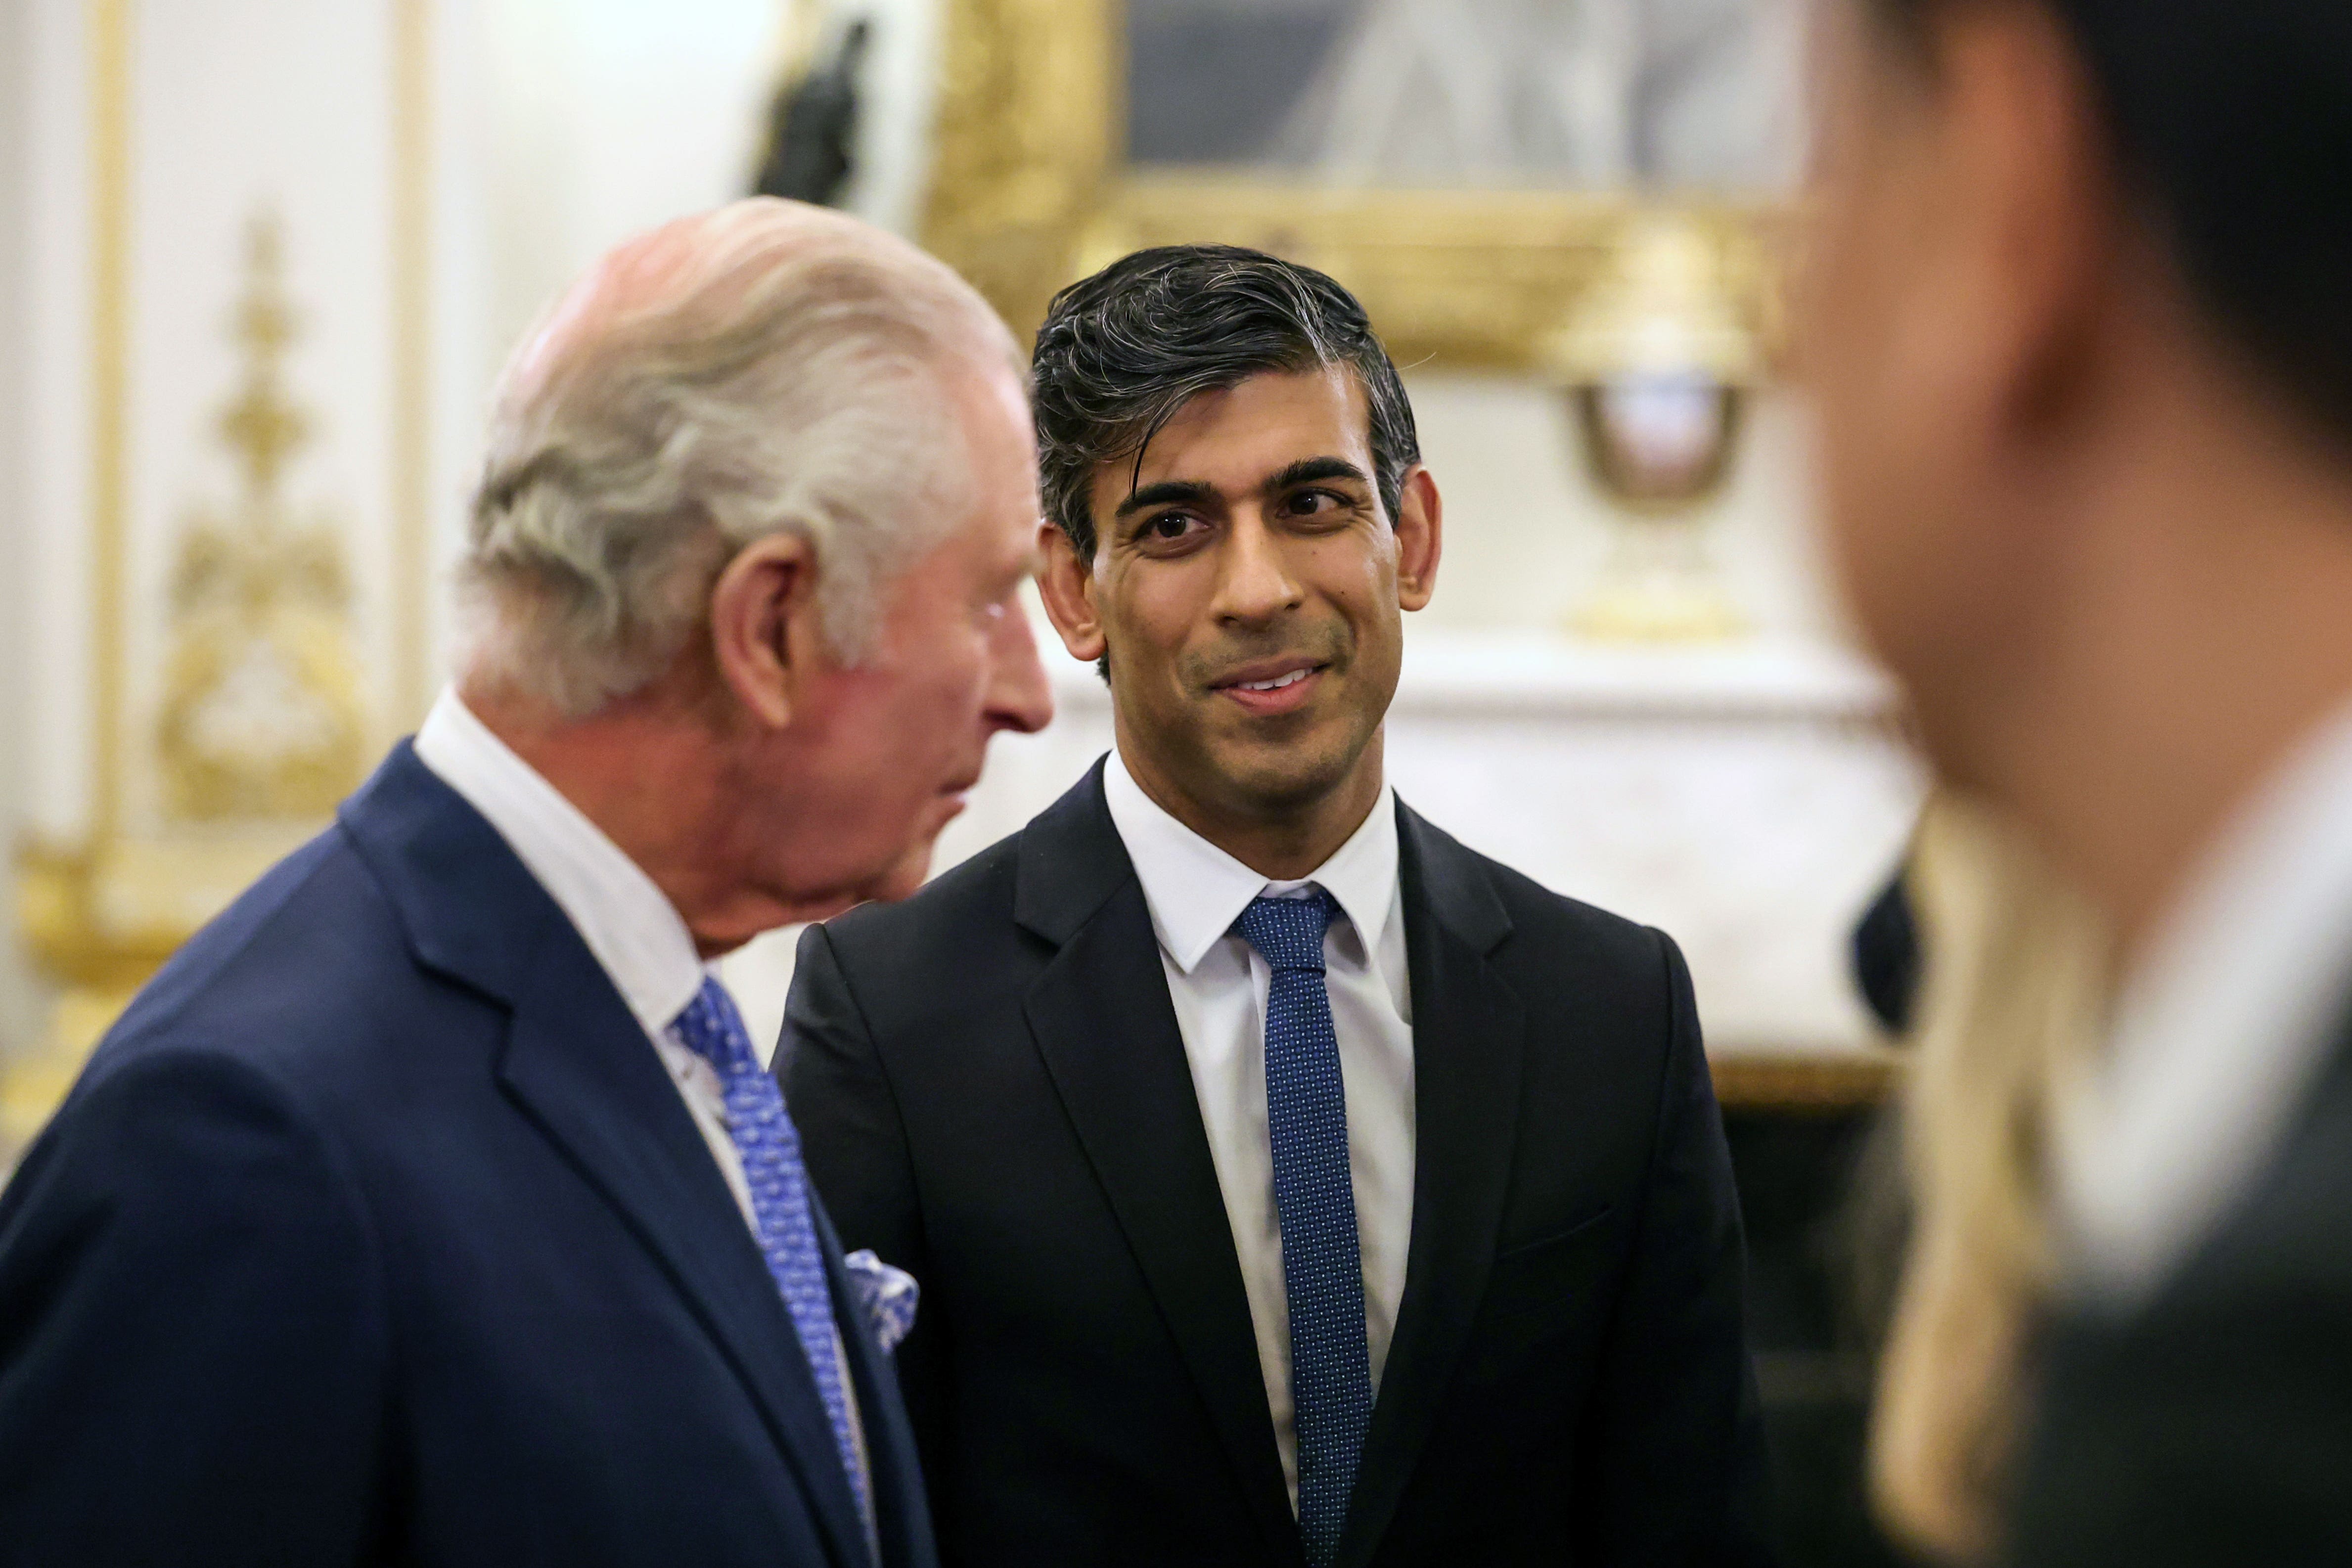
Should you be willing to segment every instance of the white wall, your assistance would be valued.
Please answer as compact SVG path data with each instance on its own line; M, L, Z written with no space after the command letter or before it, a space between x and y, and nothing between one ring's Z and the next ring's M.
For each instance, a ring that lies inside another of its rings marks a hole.
M1623 519L1590 480L1561 394L1515 376L1423 372L1406 376L1424 455L1445 503L1445 542L1437 595L1420 619L1433 627L1558 631L1592 590ZM1838 624L1811 537L1802 410L1789 393L1772 392L1752 402L1724 489L1697 513L1721 582L1758 633L1769 637L1836 638Z
M607 247L636 232L747 193L756 165L765 111L782 68L794 8L790 0L475 0L483 94L475 113L483 190L488 300L486 382L552 296Z
M0 849L15 843L22 826L27 768L24 739L27 719L22 697L34 656L27 628L26 574L21 570L26 547L24 418L26 392L22 355L0 352ZM0 338L20 342L26 311L24 254L28 233L26 5L21 0L0 2ZM0 1055L12 1051L32 1037L36 1009L27 966L14 934L13 911L0 922Z
M401 464L422 461L428 525L446 559L459 487L451 428L464 428L469 455L479 419L478 203L451 175L476 163L464 108L476 100L471 44L455 44L448 18L469 17L476 0L440 0L429 9L290 0L125 0L127 112L98 135L86 28L107 9L81 0L0 0L0 846L27 835L71 848L94 827L94 509L92 148L119 135L128 173L123 310L121 693L119 830L141 841L162 831L154 728L171 627L165 584L192 517L233 507L243 484L218 423L246 369L231 324L246 277L247 223L274 214L282 231L283 286L300 329L284 365L285 392L307 416L310 436L285 473L286 499L334 528L349 555L358 658L378 739L405 728L414 716L396 622L409 570ZM420 14L440 19L426 69L436 127L425 329L431 333L426 450L415 452L394 407L413 317L393 286L404 225L396 198L406 77L395 73L394 18ZM45 1031L47 1008L26 982L13 931L14 887L0 914L0 1048L26 1045Z
M479 155L480 256L485 273L484 384L552 296L607 247L636 232L747 193L761 146L769 106L802 44L831 49L845 17L866 16L874 26L865 77L866 94L845 204L862 216L905 234L919 222L938 42L938 0L473 0L469 30L478 65L478 91L466 115Z
M13 474L17 530L10 561L31 677L18 695L22 825L68 842L81 824L90 780L88 497L89 318L84 155L88 141L81 6L64 0L19 0L16 7L24 91L9 95L22 134L21 290L7 302L16 315L9 361L38 397L26 396L12 426L20 442Z

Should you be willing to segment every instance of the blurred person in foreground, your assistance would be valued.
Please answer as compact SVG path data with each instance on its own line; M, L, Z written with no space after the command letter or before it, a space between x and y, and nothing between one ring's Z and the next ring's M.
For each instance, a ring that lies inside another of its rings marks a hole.
M718 1564L922 1568L935 1560L915 1456L884 1346L906 1291L880 1260L845 1260L804 1179L791 1124L709 961L767 928L912 891L994 731L1041 727L1050 704L1017 593L1034 564L1036 501L1022 371L1002 323L952 272L903 243L835 214L763 199L679 221L617 248L564 297L504 372L462 571L477 632L457 685L322 833L205 928L131 1004L0 1201L0 1554L22 1563Z
M1400 378L1356 300L1323 274L1232 246L1141 251L1062 292L1037 338L1034 392L1048 517L1045 602L1072 655L1106 664L1117 748L1024 829L896 907L859 910L804 935L779 1056L815 1178L853 1246L873 1246L921 1277L929 1303L899 1361L949 1564L1073 1567L1755 1563L1765 1559L1762 1435L1744 1334L1741 1223L1686 969L1667 936L1556 894L1467 849L1399 800L1384 776L1383 721L1401 673L1403 615L1430 602L1441 558L1442 509Z
M2046 1176L2055 1294L2022 1362L2036 1392L2001 1472L1983 1550L2021 1564L2347 1562L2352 1555L2352 10L2303 0L1824 0L1823 108L1805 351L1823 426L1825 507L1845 591L1870 640L1907 686L1926 746L1946 780L2014 826L2062 885L2078 891L2115 958L2111 1019L2078 1072L2059 1072L2031 1160ZM1985 1138L2032 1137L2035 1127L1995 1123Z

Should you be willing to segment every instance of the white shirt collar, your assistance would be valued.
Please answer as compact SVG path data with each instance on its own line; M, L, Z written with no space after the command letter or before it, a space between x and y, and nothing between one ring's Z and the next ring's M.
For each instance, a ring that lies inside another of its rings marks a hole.
M2053 1154L2061 1211L2075 1250L2079 1285L2123 1302L2156 1285L2236 1202L2268 1163L2352 1006L2352 706L2312 734L2213 845L2120 991L2107 1060L2061 1102Z
M419 758L488 820L572 922L646 1032L658 1040L698 990L707 974L682 918L650 877L595 824L470 712L453 688L444 688L414 742Z
M1115 751L1105 768L1105 789L1110 813L1141 883L1159 941L1181 972L1190 975L1255 898L1270 892L1278 894L1312 883L1331 894L1374 964L1396 896L1399 850L1393 792L1385 783L1369 816L1346 842L1307 879L1272 883L1186 826L1147 795Z

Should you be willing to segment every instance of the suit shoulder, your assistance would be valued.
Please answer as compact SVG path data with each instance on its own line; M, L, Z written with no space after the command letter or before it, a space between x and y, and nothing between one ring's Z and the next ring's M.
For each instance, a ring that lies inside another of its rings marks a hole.
M2154 1279L2113 1299L2095 1290L2060 1304L2037 1354L2040 1386L2013 1533L2036 1562L2112 1562L2111 1545L2185 1539L2252 1544L2245 1562L2342 1561L2352 1518L2342 1500L2341 1463L2279 1466L2278 1453L2345 1455L2343 1410L2352 1398L2352 1363L2340 1331L2352 1299L2352 1186L2340 1152L2352 1120L2352 1039L2342 1038L2289 1136L2248 1195ZM2142 1550L2138 1558L2180 1563L2188 1556ZM2197 1561L2234 1560L2220 1546Z
M402 929L381 888L340 827L331 827L274 867L184 945L134 999L93 1055L85 1077L94 1081L149 1058L183 1052L235 1060L286 1082L300 1077L307 1058L340 1049L371 1032L361 1020L380 1017L391 992L415 980Z
M927 1050L964 1040L972 1020L1017 1002L1035 974L1043 945L1013 919L1022 835L1015 834L951 868L904 902L860 906L808 935L826 949L823 965L804 961L795 975L788 1017L805 1017L821 994L838 988L835 1000L853 1003L877 1045L887 1050Z
M2352 1306L2352 1177L2341 1154L2352 1138L2352 1020L2346 1020L2267 1155L2239 1200L2212 1223L2202 1242L2185 1250L2170 1287L2157 1299L2219 1307L2221 1317L2246 1308L2253 1298L2267 1298L2281 1315L2292 1315L2323 1296L2342 1307ZM2345 1371L2352 1377L2352 1357L2345 1358Z
M1663 948L1673 948L1672 938L1655 928L1555 891L1507 864L1472 850L1433 827L1453 851L1478 871L1512 921L1515 946L1530 940L1554 951L1562 944L1602 960L1657 972Z

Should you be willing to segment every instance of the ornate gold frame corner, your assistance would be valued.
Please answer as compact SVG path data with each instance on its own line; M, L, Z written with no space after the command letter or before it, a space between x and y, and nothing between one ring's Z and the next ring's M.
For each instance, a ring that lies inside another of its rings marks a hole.
M1210 240L1250 246L1322 268L1354 290L1400 363L1537 369L1542 346L1611 260L1630 222L1655 205L1616 193L1488 189L1406 190L1347 188L1255 178L1219 169L1136 171L1123 162L1123 19L1118 0L949 0L944 17L942 75L922 236L927 246L969 277L1020 333L1034 331L1055 289L1137 247ZM1697 199L1672 204L1716 242L1726 283L1769 353L1784 341L1782 292L1796 225L1786 204Z

